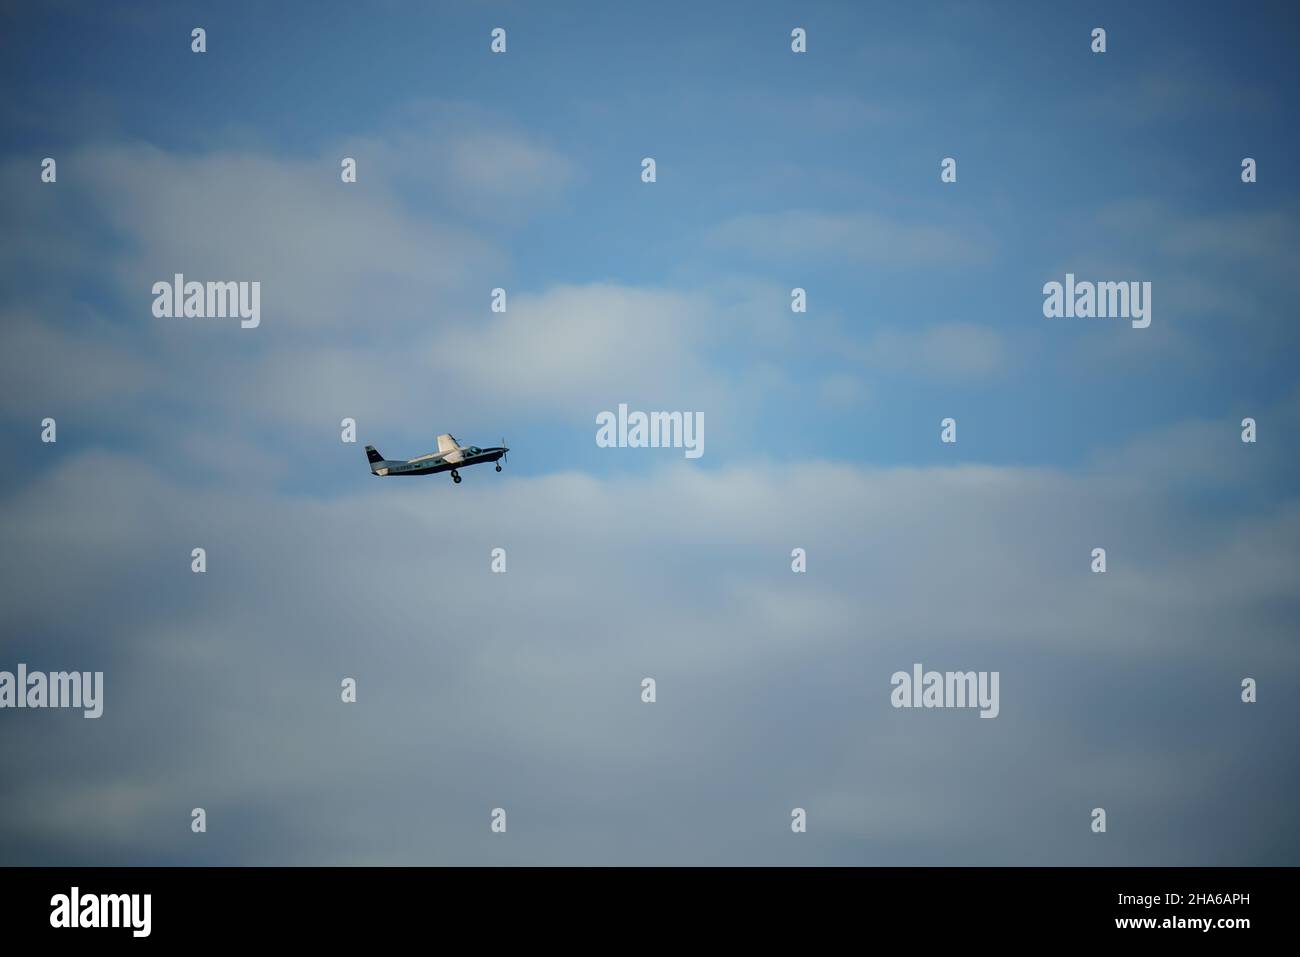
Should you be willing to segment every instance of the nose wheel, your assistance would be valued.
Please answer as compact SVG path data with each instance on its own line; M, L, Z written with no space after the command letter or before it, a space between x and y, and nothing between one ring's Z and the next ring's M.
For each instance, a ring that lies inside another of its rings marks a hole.
M462 480L458 473L456 470L452 470L451 475L454 483L459 484Z
M496 469L497 473L502 471L502 467L499 463L497 464L496 465Z

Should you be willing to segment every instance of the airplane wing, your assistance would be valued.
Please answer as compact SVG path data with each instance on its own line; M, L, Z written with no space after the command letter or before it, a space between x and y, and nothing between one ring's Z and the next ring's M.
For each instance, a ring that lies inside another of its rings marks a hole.
M441 434L437 436L438 452L444 455L459 448L457 441L449 434Z

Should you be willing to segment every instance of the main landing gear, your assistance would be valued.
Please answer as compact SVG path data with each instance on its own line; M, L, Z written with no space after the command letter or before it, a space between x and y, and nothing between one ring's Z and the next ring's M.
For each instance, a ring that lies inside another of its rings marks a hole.
M462 480L459 475L457 470L452 470L451 475L454 483L459 484Z

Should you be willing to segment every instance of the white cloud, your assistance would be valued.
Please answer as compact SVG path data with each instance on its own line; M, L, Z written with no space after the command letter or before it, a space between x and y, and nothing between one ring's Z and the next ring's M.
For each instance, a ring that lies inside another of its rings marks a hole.
M713 228L708 240L717 247L737 251L766 261L840 263L965 265L986 262L992 257L993 243L980 227L912 224L868 212L852 214L818 212L811 210L790 210L776 213L739 215Z
M588 407L592 415L616 402L658 400L664 407L683 408L714 392L713 376L701 352L720 337L725 317L705 296L654 289L595 284L555 287L538 294L520 293L509 300L508 311L448 329L436 338L428 355L429 368L468 388L474 382L487 383L499 401L524 402L535 409L568 412Z
M902 375L920 375L938 378L973 380L990 378L1005 371L1009 360L1006 347L1000 335L989 328L966 322L946 322L915 331L883 329L872 335L861 349L862 358L872 369Z
M153 321L151 285L181 272L189 279L261 281L263 336L279 328L380 327L426 319L432 305L478 270L500 261L500 255L468 231L411 217L394 197L378 190L350 191L334 169L250 154L221 154L186 158L145 147L109 147L91 151L84 163L95 171L90 193L111 226L132 238L115 260L125 302L137 302L140 321Z
M65 327L43 323L26 311L0 313L0 325L4 330L4 348L0 352L0 400L7 414L44 407L48 412L71 407L110 403L122 397L137 396L151 389L155 371L146 358L130 349L117 328L89 314L75 336Z
M337 154L357 158L360 184L381 183L404 193L410 193L468 221L513 224L555 205L579 177L579 170L561 151L514 128L510 123L485 111L481 106L438 101L410 103L397 110L383 134L351 138L338 147Z
M1278 761L1281 744L1244 737L1225 752L1211 744L1241 712L1186 712L1181 669L1206 677L1232 702L1244 654L1258 673L1293 682L1298 664L1290 641L1300 509L1283 501L1252 520L1205 519L1132 474L981 467L873 470L808 461L792 472L760 463L705 472L682 464L635 477L600 480L574 474L442 484L370 482L355 493L315 502L255 490L178 486L135 458L81 455L4 502L7 552L25 556L4 579L5 658L106 670L105 717L0 726L11 767L43 770L10 777L4 831L38 836L39 845L4 842L7 859L105 860L270 863L410 862L793 861L806 850L778 840L794 802L813 809L820 862L1086 861L1089 851L1044 807L1093 807L1095 793L1118 795L1141 821L1211 804L1224 821L1270 810L1211 770ZM918 660L929 666L1001 670L1002 716L989 723L956 713L903 714L888 707L889 674ZM1113 852L1126 864L1176 860L1181 844L1147 836ZM192 842L186 827L189 807L205 806L218 833L264 834L257 842ZM1164 720L1172 707L1189 748L1170 750L1134 731ZM511 846L484 845L485 807L510 808ZM1131 742L1090 761L1087 776L1070 771L1110 733ZM1088 573L1089 549L1100 542L1111 550L1107 576ZM188 572L190 547L208 547L209 573ZM338 702L342 676L359 679L359 704ZM659 704L639 703L640 678L659 680ZM507 548L508 573L490 573L490 549ZM808 573L790 573L793 546L808 549ZM732 809L725 822L698 812L701 801ZM1119 686L1128 694L1119 724L1108 705ZM937 797L961 781L961 809ZM1170 782L1203 778L1194 798ZM854 795L872 814L844 813Z

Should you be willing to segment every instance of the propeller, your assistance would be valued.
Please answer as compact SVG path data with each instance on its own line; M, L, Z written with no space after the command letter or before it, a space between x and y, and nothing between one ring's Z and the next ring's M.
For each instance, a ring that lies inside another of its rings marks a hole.
M502 458L502 462L508 462L508 458L507 454L503 451ZM504 437L502 437L501 446L503 449L506 448Z

